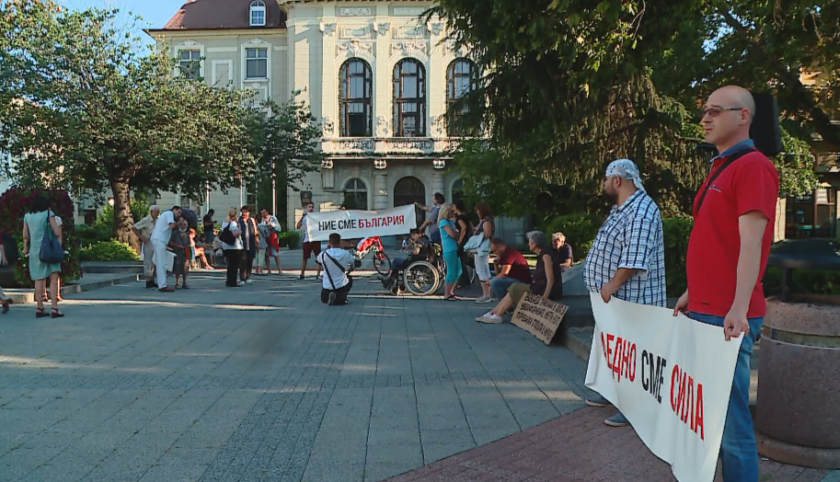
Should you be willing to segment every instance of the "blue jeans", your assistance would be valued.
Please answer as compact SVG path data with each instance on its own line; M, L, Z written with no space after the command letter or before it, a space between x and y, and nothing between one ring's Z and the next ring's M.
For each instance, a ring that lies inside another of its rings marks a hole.
M520 281L510 277L498 278L500 277L493 277L490 281L491 291L492 295L495 299L500 300L505 296L507 292L509 287L513 284Z
M750 362L754 344L763 324L763 317L748 318L750 331L744 335L738 356L721 445L720 456L722 460L724 482L758 482L759 470L757 448L753 428L753 422L749 408ZM724 317L691 312L688 317L704 323L723 327Z

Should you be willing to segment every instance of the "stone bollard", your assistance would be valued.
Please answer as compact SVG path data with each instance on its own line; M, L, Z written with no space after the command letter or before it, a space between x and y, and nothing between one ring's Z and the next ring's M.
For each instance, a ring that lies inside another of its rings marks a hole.
M756 409L756 432L759 455L784 463L823 469L840 469L840 378L840 299L825 296L822 303L789 303L771 299L768 304L760 346L759 378Z

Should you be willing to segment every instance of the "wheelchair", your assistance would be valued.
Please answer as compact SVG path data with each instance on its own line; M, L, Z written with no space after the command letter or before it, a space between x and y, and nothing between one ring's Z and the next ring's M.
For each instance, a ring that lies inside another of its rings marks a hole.
M426 259L416 259L401 267L394 275L382 279L383 286L393 294L397 295L406 292L416 296L428 296L437 292L443 284L445 273L445 268L440 245L432 242L433 256L426 255Z

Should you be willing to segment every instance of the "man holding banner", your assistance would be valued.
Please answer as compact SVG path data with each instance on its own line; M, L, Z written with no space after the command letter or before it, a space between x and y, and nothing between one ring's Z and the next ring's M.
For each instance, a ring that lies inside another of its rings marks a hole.
M308 261L313 254L315 255L316 259L321 252L321 240L314 241L310 239L309 228L308 224L309 218L308 218L314 211L314 204L311 202L306 205L304 214L297 224L297 229L303 228L303 240L302 244L303 252L302 264L300 276L300 280L304 279L305 271L307 267ZM316 278L319 278L321 274L321 265L316 263L317 269Z
M755 149L754 143L749 137L750 126L755 112L755 101L748 90L736 86L726 86L712 93L703 110L703 123L706 141L713 143L720 154L712 160L712 167L694 202L694 224L689 243L686 264L688 289L678 301L673 315L687 311L691 319L722 327L726 341L745 334L740 344L721 444L724 482L754 482L758 480L758 456L749 406L750 360L755 340L760 332L766 310L766 303L761 283L772 243L779 186L779 178L775 166L765 155Z
M600 229L584 262L584 280L589 291L599 293L607 304L612 296L622 300L645 305L666 306L666 300L663 233L660 210L644 189L637 166L630 159L620 159L611 163L606 170L604 185L604 196L614 203L611 213ZM629 425L629 420L619 412L603 421L608 425L618 427ZM606 407L612 404L600 394L597 398L586 400L587 405L597 407Z

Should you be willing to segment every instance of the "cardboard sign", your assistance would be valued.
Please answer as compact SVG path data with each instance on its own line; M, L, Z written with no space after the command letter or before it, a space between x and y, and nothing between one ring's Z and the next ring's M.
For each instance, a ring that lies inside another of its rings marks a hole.
M355 239L376 236L402 235L407 234L416 227L416 213L413 205L407 205L387 210L377 211L343 210L307 214L304 223L310 241L327 241L331 233L339 233L343 239Z
M674 318L672 309L631 303L614 298L606 304L598 293L592 293L591 300L596 323L586 377L586 386L596 391L615 405L627 418L645 445L657 456L670 464L674 475L681 482L713 482L741 338L725 341L722 328L692 320L682 314Z
M561 322L569 307L531 293L527 293L520 301L511 320L513 324L527 331L548 345L551 341L559 328Z

